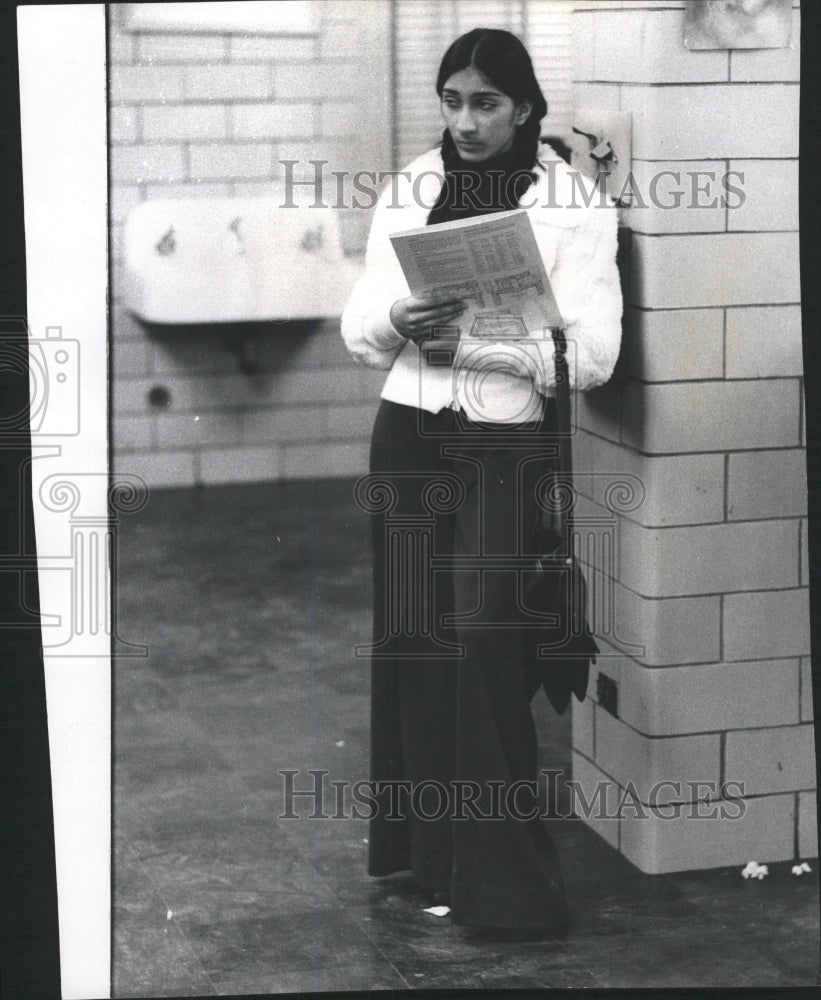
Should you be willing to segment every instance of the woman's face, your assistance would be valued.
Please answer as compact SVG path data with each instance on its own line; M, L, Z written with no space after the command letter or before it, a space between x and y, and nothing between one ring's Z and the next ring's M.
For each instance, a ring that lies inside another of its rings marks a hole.
M497 88L480 72L472 66L451 75L445 83L441 98L443 118L462 159L468 162L479 162L504 153L511 147L517 126L525 122L533 106L528 101L517 106L512 99Z

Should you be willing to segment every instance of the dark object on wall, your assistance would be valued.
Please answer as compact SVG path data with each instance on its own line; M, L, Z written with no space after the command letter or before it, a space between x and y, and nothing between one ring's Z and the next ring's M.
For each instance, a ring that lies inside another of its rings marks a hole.
M597 677L597 699L602 708L614 717L618 717L618 690L616 682L610 677L600 671Z
M553 474L552 511L541 508L530 551L538 554L533 569L525 571L523 597L526 610L552 616L551 623L538 628L524 628L523 633L523 659L530 690L534 692L542 685L555 711L564 713L573 693L581 701L586 695L590 664L595 662L599 650L587 621L587 590L584 576L573 551L572 509L573 505L569 374L565 354L566 346L563 331L554 329L556 384L556 431L558 447L558 460Z
M168 407L171 401L171 395L169 391L166 387L157 385L152 387L149 391L148 396L148 402L150 406L159 409Z
M688 0L685 11L683 42L685 47L691 49L743 49L782 48L790 45L792 20L792 0Z

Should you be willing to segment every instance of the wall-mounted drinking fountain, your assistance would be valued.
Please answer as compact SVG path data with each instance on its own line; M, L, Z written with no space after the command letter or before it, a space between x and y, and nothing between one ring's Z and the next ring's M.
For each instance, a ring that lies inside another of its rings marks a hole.
M254 323L338 317L362 268L361 264L343 255L336 213L331 209L313 209L306 206L283 206L279 197L258 198L199 198L172 200L157 199L141 203L133 208L125 224L125 308L145 323L168 334L190 332L192 327L215 324L232 325L242 372L251 373L255 367Z

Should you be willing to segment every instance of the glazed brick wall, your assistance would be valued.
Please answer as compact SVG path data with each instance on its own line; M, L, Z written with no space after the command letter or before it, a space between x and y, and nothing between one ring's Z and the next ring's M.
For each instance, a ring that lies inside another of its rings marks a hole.
M284 170L279 160L326 159L329 169L390 169L388 8L381 4L332 2L318 3L319 29L315 36L132 33L126 28L124 5L111 5L109 44L111 179L111 346L114 470L139 474L153 488L320 476L354 476L366 470L368 442L384 374L356 366L341 342L338 320L273 324L260 331L256 344L259 368L254 376L240 374L237 354L223 334L203 327L193 333L154 337L122 307L123 224L132 207L149 199L233 196L269 196L282 189ZM354 259L361 258L370 213L341 210L338 216L343 249ZM155 388L167 390L168 405L152 406L148 397ZM358 42L365 32L371 41L366 48Z
M591 795L600 781L616 796L634 788L644 804L659 781L742 781L745 815L735 820L693 822L685 815L694 795L683 792L680 815L597 817L587 821L641 869L653 872L791 858L817 855L806 548L806 491L798 237L798 106L800 7L793 4L793 47L781 50L690 52L682 46L683 2L586 2L575 5L578 103L632 113L634 185L645 196L623 211L625 313L622 354L613 382L576 400L575 464L581 497L577 510L602 649L585 704L573 706L574 775ZM743 174L743 205L715 203L716 180L731 170ZM612 677L618 688L617 719L596 700L596 671ZM643 503L609 503L607 491L618 478L642 485ZM710 182L714 191L694 208L689 185ZM663 206L646 196L652 184Z

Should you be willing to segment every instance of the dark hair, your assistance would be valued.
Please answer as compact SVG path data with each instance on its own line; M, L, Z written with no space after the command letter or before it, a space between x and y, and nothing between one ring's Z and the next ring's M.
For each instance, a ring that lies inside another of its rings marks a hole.
M536 163L542 119L547 115L547 103L534 73L531 58L524 45L516 35L502 29L476 28L454 40L443 56L436 81L436 91L440 98L447 80L457 72L472 67L478 70L496 87L518 104L530 102L533 107L526 121L517 127L514 142L522 167L530 168ZM443 135L443 155L447 168L447 161L456 148L447 128Z

